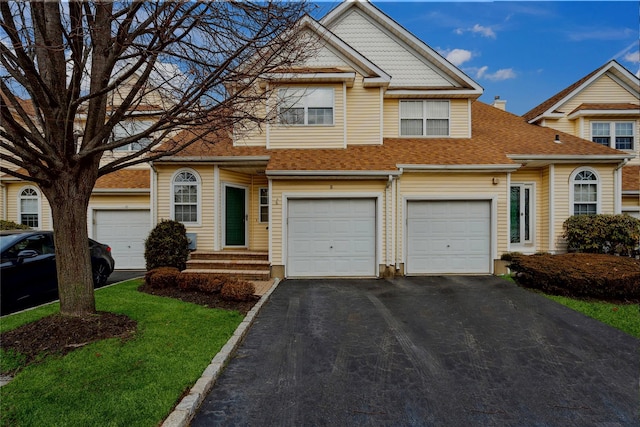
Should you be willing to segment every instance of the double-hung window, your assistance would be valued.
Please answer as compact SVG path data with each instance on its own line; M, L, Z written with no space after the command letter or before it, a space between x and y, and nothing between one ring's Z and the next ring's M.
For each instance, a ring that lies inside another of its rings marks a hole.
M145 131L154 123L147 120L125 120L115 125L111 134L111 141L114 142L136 135ZM151 138L145 137L116 148L112 151L137 151L147 147L151 142Z
M450 106L449 101L443 100L406 100L400 102L400 136L448 136L450 133Z
M333 88L287 88L279 90L279 123L285 125L334 125L334 92Z
M173 220L189 224L196 224L199 220L199 208L200 186L198 177L193 173L189 171L182 171L175 175L172 183L173 203Z
M634 150L634 122L591 122L591 136L593 141L600 144L621 150Z
M592 171L588 169L583 169L573 173L572 176L571 182L572 186L572 193L573 215L584 215L597 214L598 212L599 191L598 187L599 181L598 176Z
M21 191L19 199L20 217L20 223L33 228L38 228L40 224L39 220L40 198L39 192L35 188L29 187Z

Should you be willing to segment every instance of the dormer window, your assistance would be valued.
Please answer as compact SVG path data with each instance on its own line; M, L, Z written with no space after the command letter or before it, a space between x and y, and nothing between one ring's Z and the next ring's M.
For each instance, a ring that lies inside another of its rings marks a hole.
M117 123L114 127L110 138L112 142L115 142L143 132L149 128L154 123L150 121L140 120L128 120ZM113 151L138 151L148 146L151 142L151 138L147 137L113 149Z
M592 122L591 127L591 136L593 141L602 145L621 150L634 150L634 122Z
M450 106L449 101L439 100L406 100L400 102L400 136L424 136L428 137L443 136L449 136L450 114Z
M333 88L288 88L279 90L279 123L285 125L304 125L308 126L317 125L334 125L334 92Z

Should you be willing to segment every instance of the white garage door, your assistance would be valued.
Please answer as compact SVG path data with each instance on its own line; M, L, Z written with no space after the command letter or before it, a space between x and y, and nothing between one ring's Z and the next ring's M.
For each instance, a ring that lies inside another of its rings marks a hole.
M375 199L297 199L288 201L287 250L288 256L286 268L288 277L335 277L376 276L375 248L376 244L375 234L376 222Z
M407 274L483 273L491 273L491 201L472 201L409 201L407 207Z
M116 269L145 269L144 248L144 242L150 231L150 210L97 210L95 213L95 240L107 244L111 247Z

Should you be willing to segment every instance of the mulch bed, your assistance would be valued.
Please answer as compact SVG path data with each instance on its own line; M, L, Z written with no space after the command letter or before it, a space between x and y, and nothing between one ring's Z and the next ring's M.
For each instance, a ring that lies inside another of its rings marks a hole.
M55 314L24 325L16 329L0 334L0 348L7 350L12 350L26 356L26 364L30 364L50 354L64 355L75 349L99 340L114 338L129 339L134 335L137 327L137 322L126 316L107 312L99 312L94 315L83 317L71 317ZM227 301L222 299L219 294L211 294L195 291L183 291L178 288L152 289L143 284L138 291L155 295L174 298L184 301L212 308L217 308L238 311L245 315L255 304L260 299L256 295L251 301L241 302Z

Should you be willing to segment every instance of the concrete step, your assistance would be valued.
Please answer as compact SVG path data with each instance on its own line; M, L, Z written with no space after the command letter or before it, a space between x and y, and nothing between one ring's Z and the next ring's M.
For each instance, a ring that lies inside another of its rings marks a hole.
M186 267L188 270L195 269L222 269L245 270L264 270L269 271L270 263L266 260L258 260L252 259L248 260L242 259L199 259L193 260L194 259L187 261Z
M238 259L247 260L257 260L268 261L268 252L256 251L219 251L213 252L195 251L190 254L190 260L234 260Z
M190 273L207 274L224 275L243 280L256 281L266 281L270 279L270 274L269 270L247 270L225 269L188 269L186 272Z

